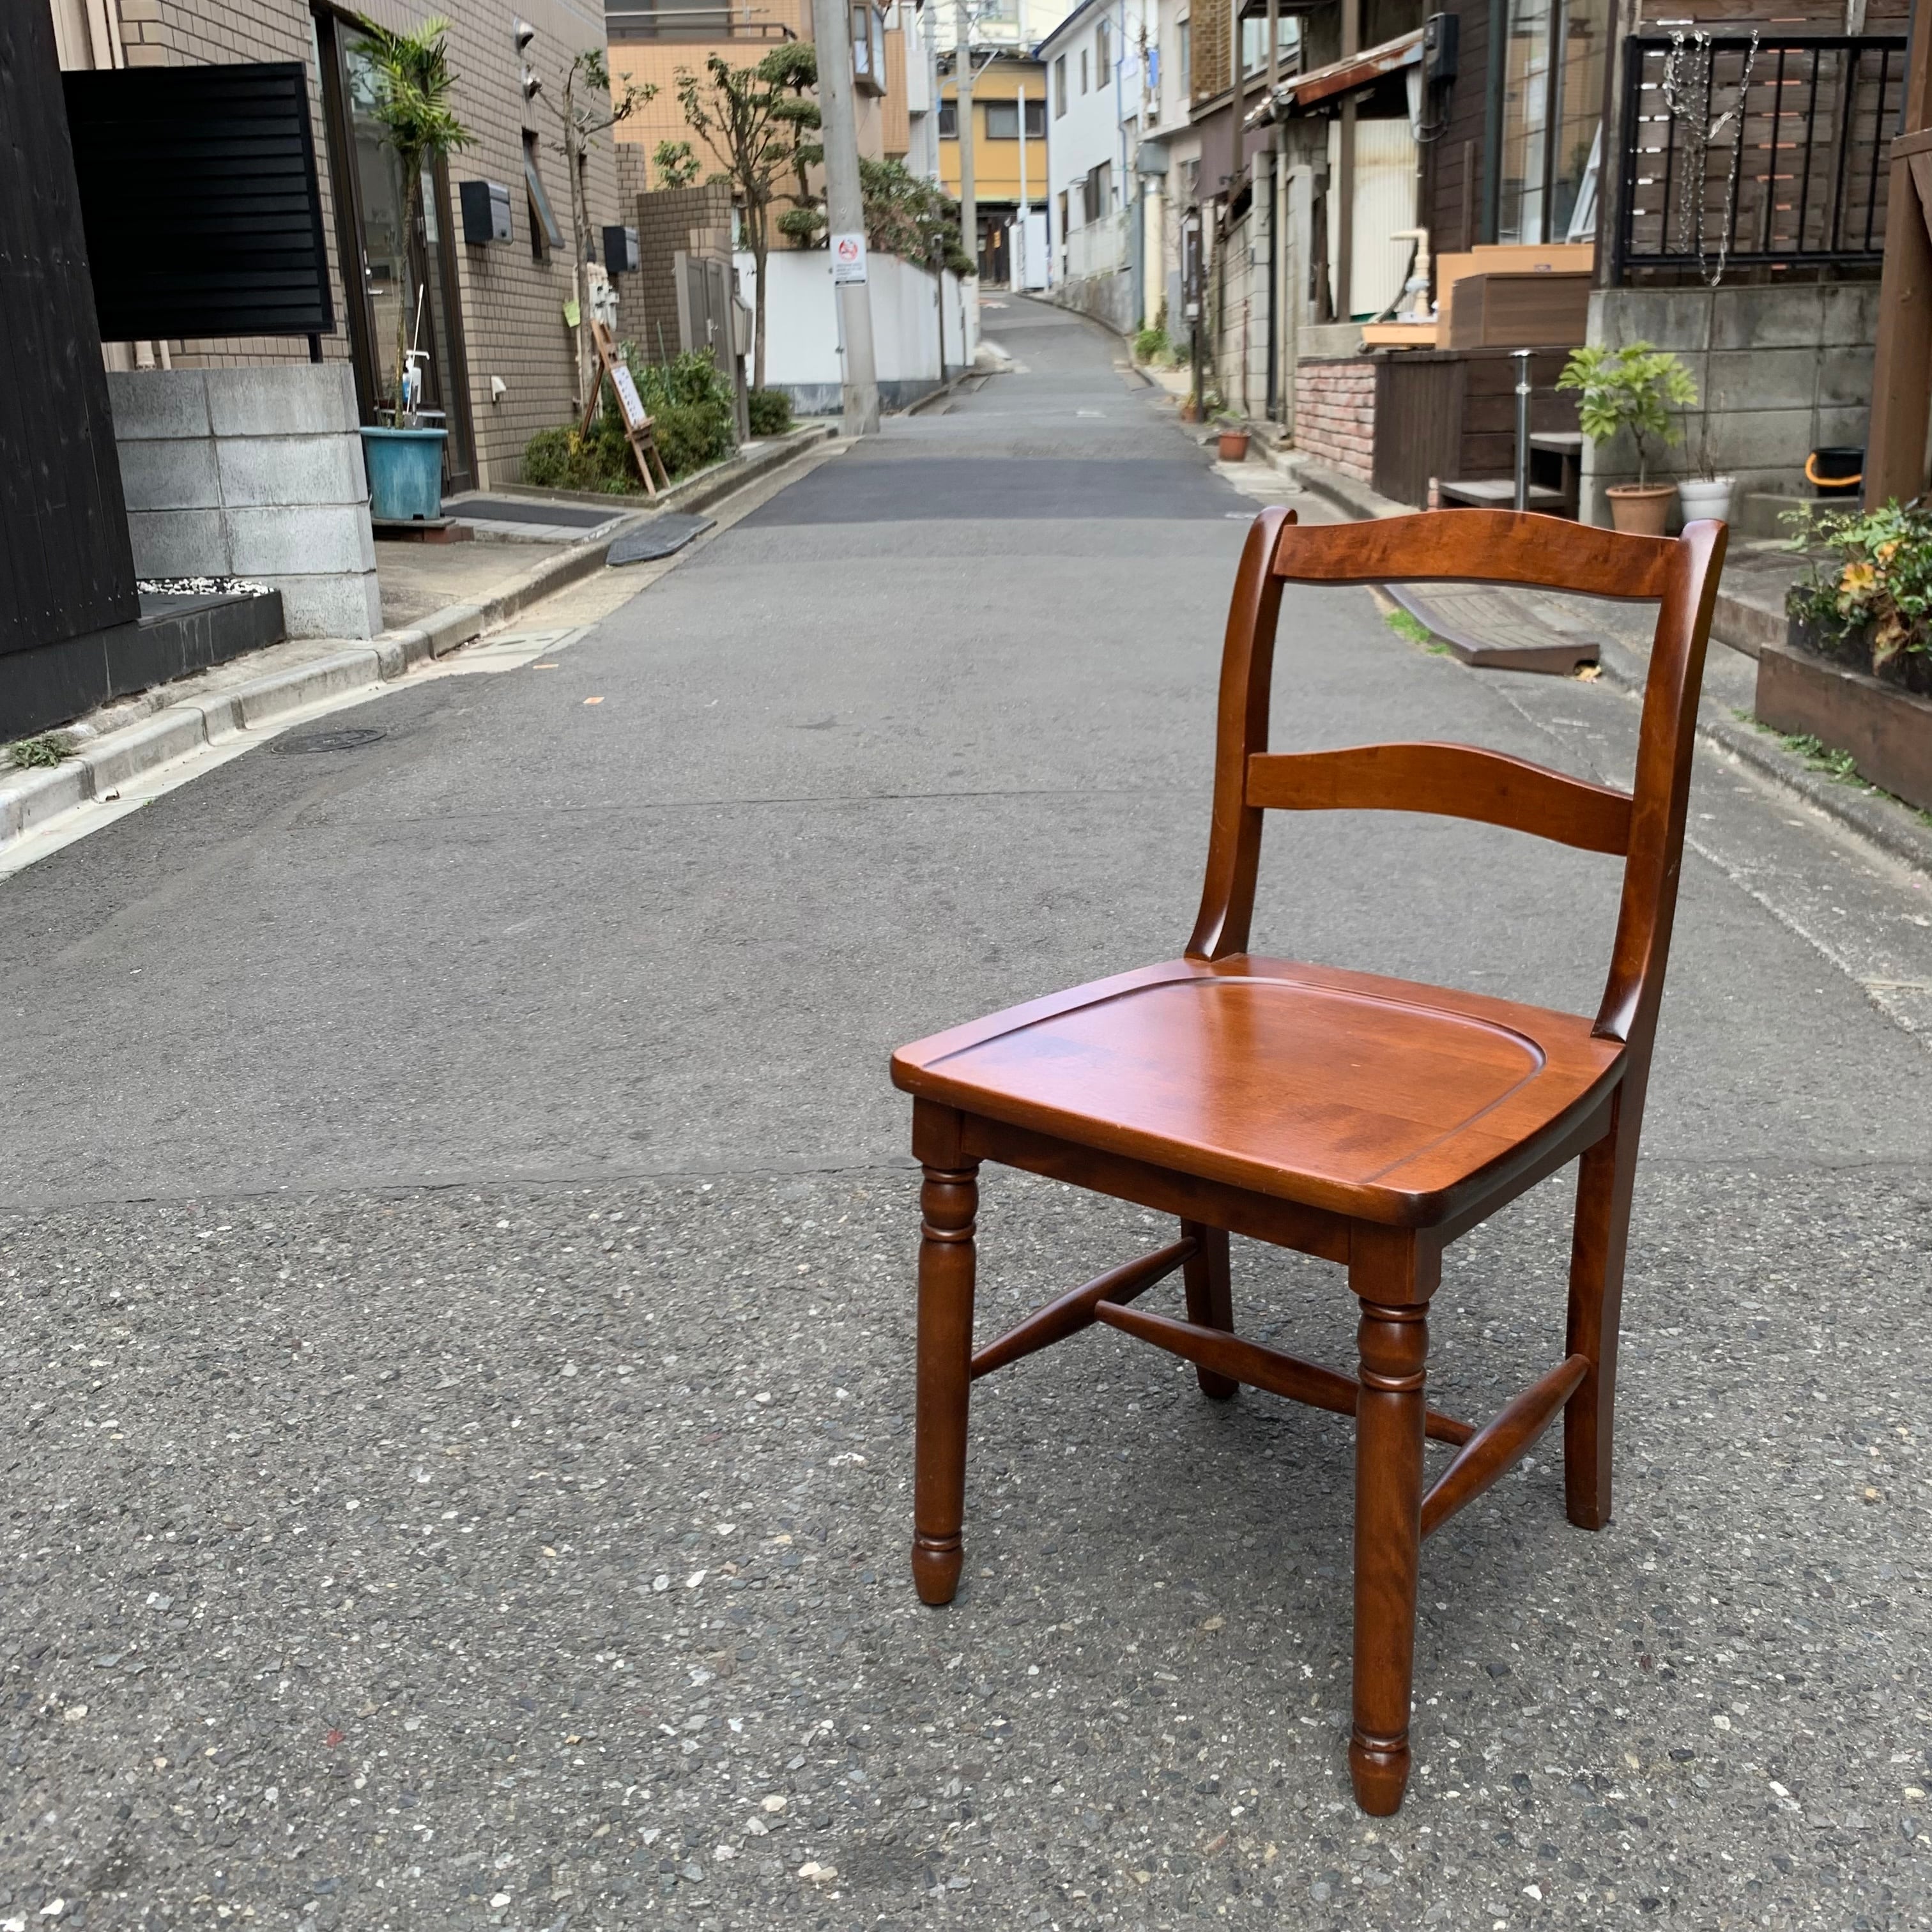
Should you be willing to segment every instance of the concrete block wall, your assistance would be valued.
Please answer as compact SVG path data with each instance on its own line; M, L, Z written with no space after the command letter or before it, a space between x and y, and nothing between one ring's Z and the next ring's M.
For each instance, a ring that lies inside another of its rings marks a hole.
M266 583L280 592L289 635L368 638L382 628L353 377L345 364L298 365L110 372L109 384L136 573L142 578L194 575L234 576Z
M1698 474L1700 446L1715 472L1736 477L1734 507L1754 490L1808 494L1802 471L1810 450L1821 445L1864 446L1867 438L1878 290L1876 283L1828 283L1797 286L1596 290L1591 296L1588 340L1616 348L1642 340L1678 354L1699 389L1700 406L1681 417L1682 437L1653 464L1653 478L1666 481ZM1606 485L1637 480L1636 446L1626 434L1601 446L1586 444L1582 470L1582 512L1586 522L1609 523Z
M1349 476L1365 482L1372 482L1376 374L1375 363L1367 359L1318 360L1304 358L1297 364L1295 373L1295 446L1298 449Z

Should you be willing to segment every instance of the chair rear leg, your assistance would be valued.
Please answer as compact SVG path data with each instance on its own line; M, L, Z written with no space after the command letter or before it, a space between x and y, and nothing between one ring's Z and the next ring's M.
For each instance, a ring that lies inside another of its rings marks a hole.
M964 1557L962 1543L974 1288L977 1162L955 1169L926 1166L921 1196L922 1222L918 1275L915 1468L915 1528L910 1566L919 1595L928 1605L948 1604L955 1594Z
M1180 1224L1183 1237L1192 1238L1198 1244L1196 1252L1183 1264L1188 1318L1197 1324L1226 1332L1233 1331L1228 1234L1226 1230L1185 1220ZM1240 1385L1234 1380L1204 1367L1198 1367L1197 1378L1202 1393L1216 1401L1234 1397Z
M1567 1515L1574 1525L1594 1531L1605 1528L1611 1517L1615 1386L1622 1292L1636 1151L1634 1120L1640 1115L1641 1096L1622 1095L1611 1131L1582 1156L1580 1166L1569 1294L1567 1353L1585 1354L1592 1365L1565 1408L1564 1436Z
M1354 1526L1354 1613L1352 1730L1348 1755L1357 1803L1372 1816L1391 1816L1399 1809L1411 1770L1410 1728L1424 1468L1427 1302L1439 1271L1439 1252L1406 1231L1357 1226L1352 1233L1351 1287L1360 1300Z

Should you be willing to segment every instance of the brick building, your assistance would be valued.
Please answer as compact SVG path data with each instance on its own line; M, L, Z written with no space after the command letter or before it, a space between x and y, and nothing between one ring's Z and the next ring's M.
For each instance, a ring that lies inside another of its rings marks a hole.
M407 29L435 8L376 0L340 8L311 0L50 0L62 64L77 68L301 61L307 68L338 325L322 353L353 364L358 407L368 422L392 382L399 304L408 299L420 305L430 403L446 412L448 488L513 482L525 443L536 430L567 420L578 406L574 341L563 310L576 292L562 131L554 108L570 64L584 50L606 45L602 0L477 0L447 8L456 112L473 141L436 173L420 232L405 235L400 180L368 111L371 92L358 14L388 27ZM124 368L305 362L308 347L300 339L257 338L110 346L110 360ZM484 181L510 190L512 238L486 242L466 241L458 189L462 181ZM614 142L608 132L592 141L583 185L594 238L620 215Z

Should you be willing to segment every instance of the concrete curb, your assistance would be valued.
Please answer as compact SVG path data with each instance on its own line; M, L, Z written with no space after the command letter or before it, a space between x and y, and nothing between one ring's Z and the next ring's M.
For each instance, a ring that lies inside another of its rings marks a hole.
M16 772L0 769L0 854L31 832L90 802L109 800L160 766L335 697L394 682L419 665L448 655L556 591L603 568L611 543L649 519L632 514L610 535L549 555L482 602L446 606L411 627L393 630L212 693L196 696L157 710L122 728L81 739L74 754L56 766ZM773 445L752 459L700 473L674 505L666 492L654 508L706 507L814 449L832 435L829 426L807 425L807 433Z
M1700 702L1696 730L1709 747L1736 760L1851 830L1892 858L1932 875L1932 826L1923 824L1904 806L1884 794L1856 782L1843 782L1816 770L1784 747L1778 737L1738 718L1707 698ZM1645 662L1608 637L1602 637L1599 668L1606 680L1625 690L1641 695L1648 674Z

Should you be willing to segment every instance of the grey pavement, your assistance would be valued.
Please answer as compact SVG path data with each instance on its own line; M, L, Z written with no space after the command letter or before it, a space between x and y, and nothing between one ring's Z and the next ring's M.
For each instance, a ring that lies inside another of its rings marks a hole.
M1357 1815L1346 1779L1350 1454L1344 1424L1255 1393L1209 1406L1184 1366L1112 1334L1087 1335L979 1386L962 1598L928 1612L908 1582L914 1189L890 1048L998 1005L1179 950L1199 888L1221 617L1250 503L1212 474L1084 322L1019 302L987 322L1023 368L818 466L540 668L406 686L332 722L385 734L340 752L249 754L0 884L0 1926L911 1928L1922 1926L1930 1918L1926 1308L1932 1277L1932 894L1740 770L1702 753L1633 1242L1616 1522L1594 1538L1569 1528L1549 1446L1425 1552L1414 1786L1397 1820ZM1612 866L1480 826L1338 814L1270 826L1259 945L1589 1009L1614 916ZM1276 744L1463 737L1612 779L1628 774L1635 706L1606 685L1473 673L1394 635L1366 590L1295 592L1277 658ZM1553 1184L1454 1250L1434 1323L1433 1386L1461 1414L1486 1414L1561 1351L1564 1186ZM1168 1236L1139 1210L991 1174L980 1225L986 1328ZM1334 1269L1238 1244L1237 1310L1251 1332L1346 1364L1354 1316Z

